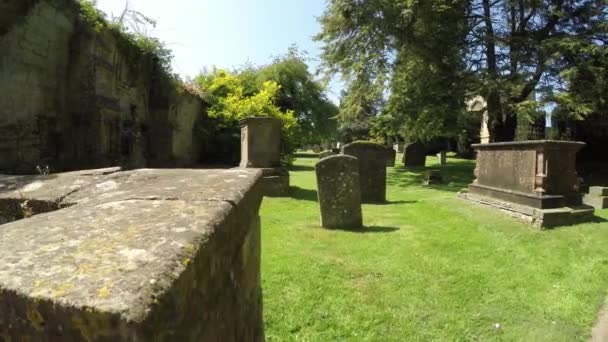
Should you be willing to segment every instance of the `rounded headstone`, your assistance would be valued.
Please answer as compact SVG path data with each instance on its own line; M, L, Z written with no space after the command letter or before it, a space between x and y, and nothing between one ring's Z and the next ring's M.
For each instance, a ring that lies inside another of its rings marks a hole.
M424 167L426 164L426 150L423 144L419 142L412 142L414 143L407 144L404 149L403 158L403 162L405 167Z
M332 156L338 154L331 150L329 151L324 151L319 154L319 159L321 159Z
M330 229L349 229L353 230L362 228L362 218L360 185L359 168L358 160L352 156L340 155L335 155L320 160L316 165L316 171L318 190L318 196L321 214L321 226Z
M360 178L362 203L386 203L386 182L387 174L386 170L387 164L387 148L382 145L370 142L354 142L343 147L343 154L352 156L358 159L359 163L359 172Z

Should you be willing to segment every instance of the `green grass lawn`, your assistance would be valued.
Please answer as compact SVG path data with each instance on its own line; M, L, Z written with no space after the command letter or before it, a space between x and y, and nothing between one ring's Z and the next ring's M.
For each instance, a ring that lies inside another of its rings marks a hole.
M363 212L366 230L362 233L321 229L314 171L315 156L300 155L291 172L292 198L266 198L262 207L262 273L266 337L270 341L306 340L317 341L373 340L378 341L573 341L588 339L598 310L608 290L608 221L544 231L536 230L510 217L456 198L456 192L472 180L474 162L452 159L442 169L450 184L430 187L421 185L423 170L408 171L402 167L390 168L388 179L388 205L364 205ZM429 158L429 167L439 169L434 158ZM608 210L596 214L608 219Z

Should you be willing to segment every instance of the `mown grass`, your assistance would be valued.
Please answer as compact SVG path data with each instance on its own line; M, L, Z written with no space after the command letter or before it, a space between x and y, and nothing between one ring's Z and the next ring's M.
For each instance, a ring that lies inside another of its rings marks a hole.
M424 170L407 170L400 166L389 170L387 205L364 205L364 233L319 229L319 213L314 172L315 155L301 155L291 172L292 198L265 199L262 208L262 272L266 337L270 341L361 341L575 341L588 339L598 310L608 290L608 222L601 222L608 217L608 211L598 212L598 222L546 231L538 231L512 218L458 199L454 194L471 181L474 163L450 158L448 166L440 167L429 157L429 166L442 170L449 184L429 187L421 184Z

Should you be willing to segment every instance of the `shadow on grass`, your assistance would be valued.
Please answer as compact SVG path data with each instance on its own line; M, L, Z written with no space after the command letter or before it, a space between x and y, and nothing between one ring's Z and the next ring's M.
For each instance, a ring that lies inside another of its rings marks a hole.
M364 226L363 228L359 229L334 228L333 230L348 232L360 234L389 233L395 232L401 229L399 228L394 227L376 226Z
M290 197L294 199L308 201L312 201L317 202L318 200L318 194L316 190L304 189L296 186L292 186L291 188L290 186Z
M419 202L416 200L400 200L398 201L388 201L384 203L369 203L369 205L387 206L389 205L408 204L414 204Z
M315 170L314 166L300 165L291 165L293 166L289 166L288 170L291 171L313 171Z
M594 223L603 223L608 222L608 219L606 219L602 217L598 216L594 216L589 222Z
M389 176L387 181L389 185L402 187L417 186L422 186L427 171L440 171L445 183L436 185L430 185L425 187L433 189L455 193L468 186L474 179L474 170L475 166L474 161L452 159L444 166L436 165L426 168L422 167L408 168L401 166L395 167L395 171Z
M313 153L309 153L302 152L298 153L295 153L294 156L296 158L307 158L318 159L319 155L320 154Z

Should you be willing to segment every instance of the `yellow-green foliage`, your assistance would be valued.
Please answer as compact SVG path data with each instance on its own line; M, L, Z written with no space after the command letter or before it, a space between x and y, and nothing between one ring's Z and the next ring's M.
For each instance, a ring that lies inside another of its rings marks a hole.
M289 129L298 125L292 110L282 111L275 103L276 97L280 89L280 85L273 81L267 81L263 83L258 91L251 95L247 95L245 91L245 86L239 77L226 71L220 70L204 85L200 80L199 82L206 92L210 94L212 98L212 106L209 111L210 117L219 117L231 120L239 120L251 117L273 117L281 119L285 128Z

